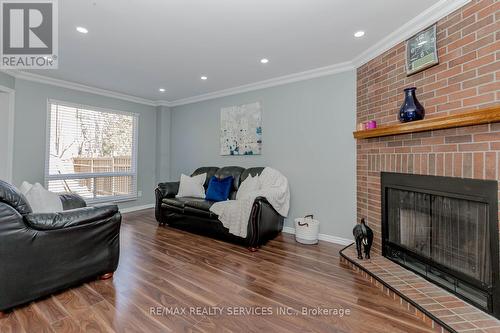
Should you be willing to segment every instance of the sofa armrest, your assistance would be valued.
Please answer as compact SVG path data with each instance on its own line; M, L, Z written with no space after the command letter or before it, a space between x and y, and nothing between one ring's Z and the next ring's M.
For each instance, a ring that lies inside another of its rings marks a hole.
M177 194L179 190L180 182L167 182L163 183L159 183L156 189L156 191L161 197L162 198L173 198Z
M281 216L264 197L257 197L255 200L253 205L248 228L248 236L249 246L255 248L263 244L265 240L273 238L282 231L283 227L284 217Z
M179 190L180 182L167 182L163 183L159 183L155 191L156 202L155 203L155 214L156 220L160 223L166 223L164 216L161 211L162 199L167 198L174 198L176 194L177 194Z
M257 197L255 200L254 204L255 204L267 210L268 209L280 216L281 216L272 206L265 197Z
M117 205L102 204L90 207L79 208L56 213L51 213L29 214L25 216L25 218L28 224L35 229L42 230L55 230L62 229L89 224L98 221L110 218L119 213Z
M64 211L74 209L87 207L85 200L79 195L75 193L64 193L59 195L59 197L62 203Z

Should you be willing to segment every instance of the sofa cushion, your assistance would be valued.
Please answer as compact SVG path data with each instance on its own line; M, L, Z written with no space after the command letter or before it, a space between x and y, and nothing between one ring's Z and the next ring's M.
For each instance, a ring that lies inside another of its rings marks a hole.
M235 166L230 166L228 167L224 167L219 169L215 174L216 178L222 179L231 176L234 178L233 181L233 185L231 189L231 191L237 191L239 187L241 174L245 169L241 167Z
M231 176L222 179L216 178L218 177L213 176L210 180L208 188L206 194L206 199L218 202L221 201L226 201L229 197L231 190L233 182L233 177Z
M163 198L162 201L164 204L180 208L184 208L186 202L191 199L195 199L196 198L186 197L182 197L180 198Z
M208 210L204 210L186 206L184 210L184 213L188 215L192 215L201 217L206 218L210 218L215 220L217 219L217 215L212 212Z
M61 200L58 194L49 191L44 188L40 183L35 183L31 188L26 194L25 197L34 213L54 213L63 211L63 205Z
M34 184L32 184L26 181L23 181L23 182L19 188L18 188L20 192L24 195L26 195L32 188Z
M264 169L264 167L251 167L253 168L248 168L243 171L241 175L240 182L241 182L245 181L248 176L251 175L255 177L256 176L260 175Z
M260 189L260 185L259 176L253 176L250 174L240 185L240 186L236 194L236 200L244 199L245 198L251 196L254 192L259 190Z
M190 207L206 211L209 211L210 207L216 202L199 198L187 197L183 197L181 198L165 198L161 201L166 205L183 209L187 207Z
M64 194L59 194L59 197L62 203L64 211L73 209L82 208L87 206L85 200L79 195L75 193L62 193Z
M179 189L177 195L175 196L176 198L185 197L192 197L205 198L205 191L204 184L206 180L207 174L203 173L192 177L182 174L181 173L180 184Z
M215 201L205 200L201 200L195 199L197 200L191 200L186 202L185 207L189 207L198 209L206 211L209 211L210 207L215 203Z
M200 167L193 172L191 176L194 176L206 173L207 175L204 185L205 189L208 187L209 181L214 174L220 169L217 167Z

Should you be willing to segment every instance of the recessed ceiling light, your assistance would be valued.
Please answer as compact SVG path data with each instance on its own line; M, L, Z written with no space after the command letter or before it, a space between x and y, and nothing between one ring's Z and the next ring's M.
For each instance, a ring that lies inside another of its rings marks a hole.
M88 33L88 29L87 29L84 27L79 26L75 28L77 29L76 30L81 33L86 34Z
M363 37L365 34L365 32L363 31L358 31L354 33L354 36L357 38Z
M167 90L163 88L159 88L159 92L163 92L162 93L166 91Z
M206 80L209 78L206 76L201 76L201 80Z
M266 58L264 58L259 61L263 64L266 64L270 61Z

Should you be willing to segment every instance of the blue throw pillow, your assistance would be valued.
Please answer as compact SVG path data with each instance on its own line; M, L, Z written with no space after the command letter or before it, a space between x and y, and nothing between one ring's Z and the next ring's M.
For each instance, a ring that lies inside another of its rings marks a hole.
M212 176L212 178L210 179L205 199L207 200L219 202L217 201L224 201L228 199L233 182L234 177L230 176L222 179L217 178L216 176Z

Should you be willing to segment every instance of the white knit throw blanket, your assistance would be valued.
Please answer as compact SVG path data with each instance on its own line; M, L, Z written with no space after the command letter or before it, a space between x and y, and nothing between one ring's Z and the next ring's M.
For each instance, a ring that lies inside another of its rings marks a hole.
M253 204L256 198L261 197L265 198L282 217L287 217L289 209L290 195L288 181L280 172L272 168L266 167L258 178L261 186L260 190L252 192L243 199L218 202L212 205L210 211L216 214L224 226L229 229L229 233L245 238L247 234L248 225Z

